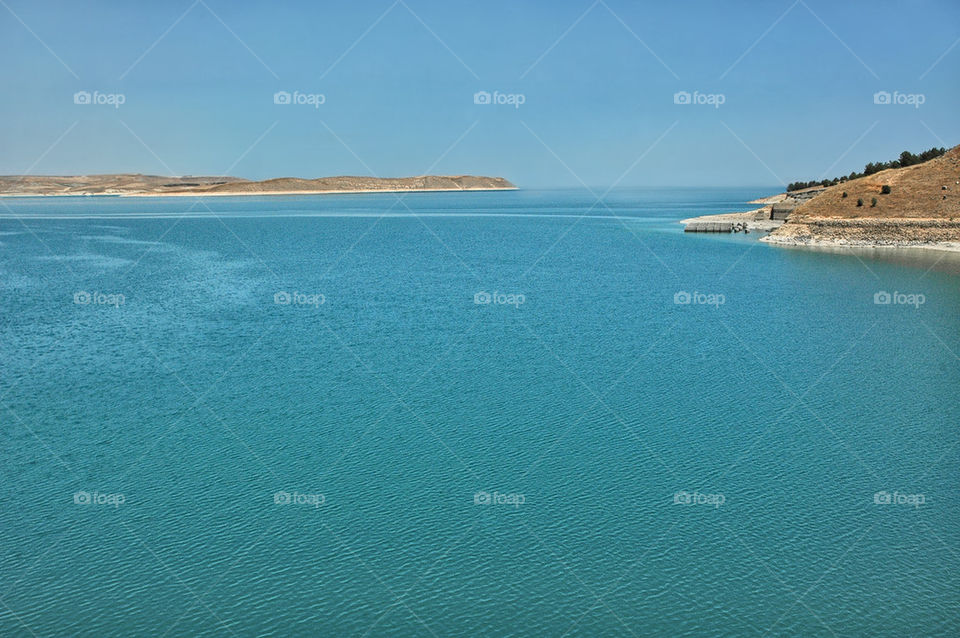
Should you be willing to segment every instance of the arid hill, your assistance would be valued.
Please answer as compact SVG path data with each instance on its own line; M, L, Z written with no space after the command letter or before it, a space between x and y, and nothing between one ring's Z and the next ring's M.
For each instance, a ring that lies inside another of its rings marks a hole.
M832 186L795 208L782 226L763 240L773 243L795 244L886 245L924 245L960 242L960 146L953 148L944 155L921 164L883 171Z
M343 176L312 179L290 178L279 178L256 182L248 181L215 185L209 189L211 193L258 193L312 191L410 191L514 189L514 185L503 178L474 176L431 176L399 178L381 178L357 176Z
M310 179L294 178L279 178L260 181L254 181L233 177L206 177L200 176L170 177L133 174L112 174L83 176L0 176L0 196L58 195L119 195L124 196L297 194L351 192L371 192L491 190L514 189L514 185L504 178L462 175L458 176L425 176L398 178L385 178L346 176Z

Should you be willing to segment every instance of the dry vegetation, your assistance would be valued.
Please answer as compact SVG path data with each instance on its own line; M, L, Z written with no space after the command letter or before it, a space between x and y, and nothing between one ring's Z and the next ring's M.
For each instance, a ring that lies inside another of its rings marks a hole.
M799 222L806 218L818 217L851 218L934 218L941 219L960 218L960 145L950 150L943 156L921 164L904 168L884 170L874 174L829 187L824 192L798 207L790 216L790 222ZM883 185L890 186L890 194L882 194ZM872 199L877 198L877 206L871 207ZM857 206L858 198L863 201L862 207Z

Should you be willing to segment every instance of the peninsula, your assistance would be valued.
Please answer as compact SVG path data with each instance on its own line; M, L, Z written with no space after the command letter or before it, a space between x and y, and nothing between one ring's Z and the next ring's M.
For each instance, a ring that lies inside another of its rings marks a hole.
M308 179L286 177L257 181L225 176L194 176L172 177L136 174L104 174L77 176L0 176L0 196L15 197L38 196L198 196L289 195L383 192L475 191L490 190L515 190L515 186L505 178L466 175L448 176L432 175L396 178L385 178L358 176L343 176Z
M683 220L688 231L734 232L738 222L750 230L769 231L759 240L772 244L789 245L918 247L960 251L960 145L932 159L903 167L888 168L850 179L801 188L753 203L766 205L753 211L709 216Z

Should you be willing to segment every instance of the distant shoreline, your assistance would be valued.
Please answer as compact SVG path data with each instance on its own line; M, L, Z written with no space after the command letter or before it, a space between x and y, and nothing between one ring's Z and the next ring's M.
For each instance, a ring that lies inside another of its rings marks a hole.
M134 173L62 176L23 175L17 176L0 176L0 197L63 196L166 197L309 195L381 193L516 190L516 186L505 178L473 175L424 175L407 177L338 176L314 178L282 177L256 181L230 176L165 176Z
M244 191L230 192L226 191L210 192L199 191L193 192L187 191L162 193L144 192L122 193L0 193L0 198L87 198L91 197L136 198L201 197L231 197L264 196L319 195L354 194L399 193L473 192L482 191L514 191L520 189L515 186L505 187L432 188L378 189L347 189L267 191Z

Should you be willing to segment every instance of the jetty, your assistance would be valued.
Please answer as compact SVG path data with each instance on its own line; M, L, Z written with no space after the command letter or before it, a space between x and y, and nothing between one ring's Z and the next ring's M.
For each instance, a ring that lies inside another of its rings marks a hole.
M750 232L747 223L743 222L717 222L699 221L687 223L684 229L685 232L708 232L727 233Z

